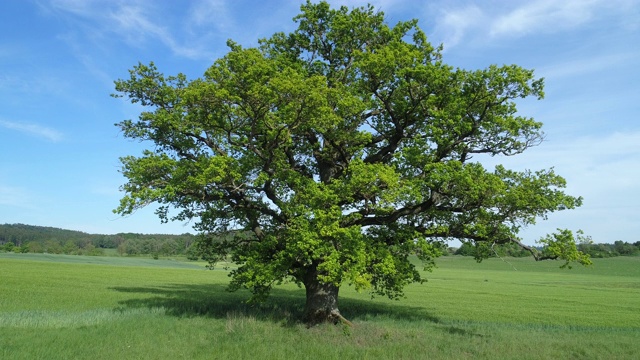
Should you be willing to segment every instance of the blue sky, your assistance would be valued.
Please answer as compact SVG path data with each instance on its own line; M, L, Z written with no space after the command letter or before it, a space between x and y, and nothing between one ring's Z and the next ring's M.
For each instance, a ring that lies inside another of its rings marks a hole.
M138 232L143 233L176 233L193 232L189 223L160 224L151 207L124 218L112 213L122 195L117 188L126 181L118 172L120 156L139 154L146 145L125 139L112 124L137 116L141 108L111 97L114 79L125 78L136 63L154 61L164 74L184 73L191 78L199 77L214 60L226 53L225 41L230 38L244 46L256 45L258 39L279 31L292 31L296 25L290 20L298 13L301 1L243 0L174 1L143 0L5 0L0 3L0 223L18 223L65 228L94 233ZM452 65L469 69L483 68L491 64L515 64L535 69L537 76L546 78L546 99L520 102L520 114L532 117L545 124L546 142L517 157L488 159L487 166L500 162L514 169L539 169L553 167L568 180L567 193L584 196L584 205L577 210L558 213L521 233L528 244L557 227L583 230L597 242L640 241L640 30L640 0L417 1L371 0L372 4L386 13L391 23L416 17L433 44L444 44L444 60ZM368 1L330 1L333 5L361 6Z

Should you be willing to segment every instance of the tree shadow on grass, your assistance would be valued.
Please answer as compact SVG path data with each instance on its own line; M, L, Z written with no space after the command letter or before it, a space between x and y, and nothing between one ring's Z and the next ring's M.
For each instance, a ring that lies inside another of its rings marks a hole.
M121 310L133 308L164 308L167 315L181 317L208 317L222 319L232 316L250 316L259 320L270 321L281 323L285 326L293 326L301 323L304 308L305 294L303 290L272 289L271 294L264 303L250 304L246 302L250 295L248 291L229 292L224 285L215 284L205 285L193 285L171 284L166 286L152 287L115 287L111 290L128 293L147 294L151 296L143 298L136 298L120 301ZM424 308L401 305L400 303L387 304L371 301L340 297L340 309L344 316L350 320L363 321L379 318L407 321L425 321L438 324L442 321Z

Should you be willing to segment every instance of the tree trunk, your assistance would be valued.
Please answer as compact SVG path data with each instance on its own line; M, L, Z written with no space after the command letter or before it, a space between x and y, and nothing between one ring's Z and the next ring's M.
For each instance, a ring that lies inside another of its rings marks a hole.
M323 283L318 280L318 273L315 264L307 272L304 281L306 292L306 300L304 320L310 326L325 322L337 323L341 321L349 323L340 314L338 307L338 298L339 286L332 284L327 284Z

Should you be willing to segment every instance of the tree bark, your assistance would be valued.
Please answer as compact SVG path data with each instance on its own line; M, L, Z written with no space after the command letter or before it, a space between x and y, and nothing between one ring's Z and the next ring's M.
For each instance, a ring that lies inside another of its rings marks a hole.
M306 300L304 320L310 327L320 323L329 322L333 323L344 322L351 325L340 313L338 307L338 298L339 286L329 283L323 283L318 278L317 266L314 264L307 272L305 276L304 283L306 291Z

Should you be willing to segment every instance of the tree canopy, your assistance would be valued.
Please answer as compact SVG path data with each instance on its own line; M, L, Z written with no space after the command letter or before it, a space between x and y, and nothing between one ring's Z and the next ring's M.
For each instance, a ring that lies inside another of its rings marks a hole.
M409 257L416 255L429 270L447 242L455 238L478 246L514 243L532 252L536 259L560 259L588 264L589 258L577 250L574 235L566 229L542 239L543 251L523 244L517 233L552 212L580 206L582 198L564 194L565 180L552 170L512 171L501 165L489 170L473 156L514 156L543 141L542 123L516 113L516 99L530 97L543 98L543 80L535 78L533 71L515 65L493 66L479 70L456 69L442 62L441 48L432 46L415 20L386 24L384 14L369 7L332 9L326 2L305 3L294 20L299 27L290 34L278 33L249 49L229 40L229 51L197 79L188 80L185 75L164 76L153 63L134 66L129 78L116 81L117 95L146 107L137 120L125 120L117 124L126 137L149 141L154 145L139 156L121 157L124 195L116 212L128 215L137 209L157 202L160 220L193 221L197 230L202 233L201 250L212 263L229 255L239 267L231 272L231 289L249 288L257 300L263 299L274 285L288 280L306 286L306 322L341 319L337 304L339 286L346 284L393 298L401 296L404 285L424 279ZM247 230L252 234L219 242L209 241L207 235L231 230Z

